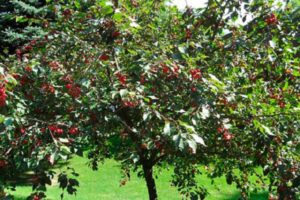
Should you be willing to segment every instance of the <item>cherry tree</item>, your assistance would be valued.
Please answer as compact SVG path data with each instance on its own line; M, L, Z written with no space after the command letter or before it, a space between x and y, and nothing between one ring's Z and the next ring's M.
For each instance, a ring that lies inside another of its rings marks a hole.
M99 162L106 158L113 158L121 162L124 175L121 185L128 181L132 170L145 178L150 200L158 199L153 168L169 165L175 169L172 182L185 198L204 199L207 194L206 187L197 181L197 174L206 173L211 179L225 175L228 184L236 183L241 192L242 198L246 199L253 188L259 189L266 185L265 176L269 179L268 189L271 197L276 194L280 199L294 199L299 192L299 133L299 58L299 50L296 38L299 28L289 4L274 10L272 1L259 2L237 1L208 1L207 7L197 9L187 8L183 13L175 7L167 6L164 1L96 1L86 2L78 0L71 4L54 3L52 8L58 20L47 25L48 35L42 40L30 42L16 51L16 55L1 64L2 73L0 94L1 118L0 179L3 183L11 177L26 170L34 170L38 175L34 184L37 191L45 189L45 184L49 184L54 172L48 167L61 159L67 159L70 153L82 154L82 147L89 147L89 157L92 169L97 169ZM77 181L60 173L59 178L62 189L67 188L70 193L76 192ZM253 20L244 26L234 23L242 13L242 8L253 15ZM254 174L258 177L257 183L252 183L248 178ZM32 194L33 199L43 198L43 193ZM263 169L264 175L257 173L259 167ZM199 169L205 164L205 171Z

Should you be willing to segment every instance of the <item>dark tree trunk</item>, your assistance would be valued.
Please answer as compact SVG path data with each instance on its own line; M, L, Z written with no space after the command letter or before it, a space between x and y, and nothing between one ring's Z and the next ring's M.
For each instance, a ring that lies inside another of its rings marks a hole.
M156 200L158 199L157 194L157 192L154 178L153 177L153 169L152 165L151 167L147 166L147 164L143 164L143 167L144 175L147 185L148 192L149 196L149 200Z

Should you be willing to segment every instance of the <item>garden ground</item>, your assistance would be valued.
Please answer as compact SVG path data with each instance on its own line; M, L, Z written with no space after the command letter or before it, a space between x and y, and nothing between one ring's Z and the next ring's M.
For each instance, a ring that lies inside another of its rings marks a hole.
M76 196L71 196L65 193L64 198L66 200L146 200L148 197L146 185L143 179L138 177L133 173L130 181L124 186L120 187L121 174L118 162L112 160L108 160L102 165L100 165L98 171L92 171L88 166L85 158L78 157L74 157L68 165L69 167L73 167L80 175L78 178L80 185ZM238 191L233 184L228 186L224 177L219 178L215 180L216 185L212 185L210 180L204 176L201 179L201 183L207 187L209 192L208 200L237 200L240 196ZM164 169L157 180L158 195L161 200L180 200L181 198L175 187L171 186L169 181L171 178L172 171ZM16 191L13 193L17 200L25 200L27 195L32 191L30 186L22 185L24 186L18 186ZM47 196L47 200L58 200L62 191L55 185L48 187ZM267 192L256 193L251 195L251 200L263 200L267 199ZM60 171L65 170L67 166L62 166L56 170Z

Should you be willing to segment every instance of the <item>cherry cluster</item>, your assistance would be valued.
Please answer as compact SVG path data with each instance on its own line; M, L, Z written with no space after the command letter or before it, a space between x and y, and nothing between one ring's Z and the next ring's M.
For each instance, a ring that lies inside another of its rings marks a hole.
M5 87L3 86L1 87L0 88L0 107L4 107L6 104L6 100L7 96Z
M268 25L272 25L277 24L278 21L277 18L273 12L265 21Z

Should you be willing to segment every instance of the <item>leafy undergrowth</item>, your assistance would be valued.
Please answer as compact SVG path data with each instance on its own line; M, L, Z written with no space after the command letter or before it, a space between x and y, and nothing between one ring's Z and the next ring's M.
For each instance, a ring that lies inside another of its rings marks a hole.
M133 173L130 181L124 186L120 187L120 183L121 175L119 166L117 161L111 160L107 160L104 164L100 166L98 171L93 171L87 166L86 159L79 157L74 157L68 165L69 167L73 167L80 175L78 178L80 185L76 196L70 196L65 193L64 198L66 200L90 200L94 199L101 200L103 199L108 200L144 200L148 199L146 186L144 180L138 177ZM208 200L237 200L240 196L238 190L236 190L234 185L227 185L224 177L215 179L215 185L211 185L211 181L203 176L201 180L201 184L207 186L209 193ZM161 200L169 199L176 200L180 200L181 198L175 187L171 186L169 181L171 177L172 172L164 169L157 180L158 195ZM15 200L25 200L27 195L31 192L31 187L24 185L17 187L16 191L11 193L15 195ZM47 196L47 200L55 200L60 199L60 195L62 192L54 182L53 186L48 187ZM262 200L267 199L267 193L265 192L255 194L251 194L251 200ZM66 169L66 166L61 166L57 171L62 171Z

